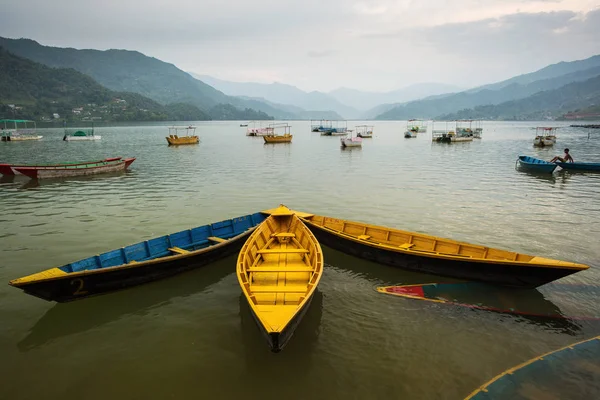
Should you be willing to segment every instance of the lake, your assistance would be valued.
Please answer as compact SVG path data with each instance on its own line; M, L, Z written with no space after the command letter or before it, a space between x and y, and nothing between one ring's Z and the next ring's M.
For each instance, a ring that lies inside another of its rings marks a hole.
M167 124L96 128L101 142L63 142L61 129L39 129L44 138L38 142L0 143L0 162L33 163L87 160L117 156L138 158L126 173L67 180L30 181L24 177L0 180L0 303L1 399L210 398L375 398L460 399L502 371L543 353L599 334L600 256L600 174L559 171L551 175L534 175L515 170L517 155L529 155L548 160L568 146L575 161L600 162L600 131L572 128L557 122L483 122L483 139L467 143L441 144L431 142L431 130L413 139L403 138L406 122L375 122L374 138L364 139L362 149L341 149L339 139L311 133L309 121L292 121L293 143L265 145L260 137L247 137L239 122L198 122L199 146L167 147ZM405 299L376 292L378 286L411 283L445 282L444 278L408 272L358 259L324 247L326 268L313 303L291 341L280 354L270 353L251 317L234 273L236 256L175 277L102 296L64 304L46 302L7 285L9 280L150 238L270 208L282 203L294 209L436 235L520 252L588 264L591 268L533 291L538 298L551 303L565 315L585 318L557 320L536 319ZM555 148L534 148L535 125L562 125Z

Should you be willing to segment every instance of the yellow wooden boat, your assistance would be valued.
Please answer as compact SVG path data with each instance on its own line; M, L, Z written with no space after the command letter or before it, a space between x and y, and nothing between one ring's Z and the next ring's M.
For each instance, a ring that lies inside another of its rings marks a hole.
M265 143L288 143L292 141L292 139L293 135L289 134L285 134L283 135L267 135L263 136Z
M272 351L278 352L286 345L308 308L321 277L323 268L323 256L321 248L315 237L299 218L297 214L308 216L309 214L297 213L282 205L275 209L264 212L271 215L260 224L246 242L240 252L237 263L237 275L240 285L259 328L266 338Z
M589 269L587 265L502 250L423 234L323 216L313 215L302 219L322 244L358 257L409 270L461 279L525 288L533 288L582 270Z
M199 137L195 133L196 126L173 126L169 128L169 136L165 137L169 145L178 145L199 144ZM179 136L179 132L184 132L184 136Z

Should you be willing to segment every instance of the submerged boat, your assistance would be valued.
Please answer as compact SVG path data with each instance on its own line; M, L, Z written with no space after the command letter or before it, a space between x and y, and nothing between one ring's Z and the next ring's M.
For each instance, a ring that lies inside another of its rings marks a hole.
M94 134L94 128L93 126L90 128L73 128L69 129L65 128L63 139L65 141L89 141L100 140L102 136Z
M293 136L290 132L291 126L286 123L281 123L279 124L271 124L269 127L271 133L263 135L264 143L291 143ZM276 133L280 131L282 133Z
M0 121L0 140L5 142L26 141L38 140L42 139L42 136L36 134L36 125L35 121L29 120L16 120L4 119Z
M121 157L116 157L103 160L99 160L69 163L51 164L32 165L30 164L0 164L0 174L9 176L14 175L23 175L19 172L15 170L18 168L31 167L35 168L52 167L62 167L66 165L71 166L76 166L80 165L97 163L101 163L108 160L112 161L121 159Z
M519 168L522 170L533 172L547 173L551 173L557 168L557 164L542 160L533 157L527 156L519 156L517 160Z
M282 205L278 208L264 212L271 215L260 224L248 239L239 253L236 271L239 283L261 332L265 336L272 351L278 352L287 344L308 308L322 275L323 267L323 254L320 246L315 237L299 218L297 213ZM310 214L299 214L306 216Z
M372 138L374 129L374 126L364 125L357 125L356 127L357 137L364 138Z
M551 259L498 249L412 232L323 216L314 215L302 219L322 244L349 254L362 258L408 270L455 278L523 288L533 288L577 272L588 269L588 265Z
M125 171L135 160L135 158L130 158L122 159L120 156L115 158L108 158L102 161L85 163L71 163L43 166L26 166L12 167L13 170L34 179L57 178L64 178L69 177L93 175L112 172Z
M588 171L593 172L595 171L600 172L600 163L577 162L569 163L571 162L560 162L556 161L555 164L566 170L581 171Z
M21 289L31 295L50 301L65 302L114 291L152 281L200 267L238 251L253 229L265 219L265 214L255 213L190 229L148 240L97 255L10 281L10 285Z
M199 137L195 133L196 126L189 126L175 126L169 127L169 135L166 139L169 145L178 145L199 144ZM185 136L179 136L179 132L183 132Z
M556 142L557 138L555 132L559 128L555 127L536 127L536 135L532 144L537 147L542 147L553 146Z
M464 400L502 400L525 399L600 399L600 336L596 336L541 355L505 371L483 385L467 396Z

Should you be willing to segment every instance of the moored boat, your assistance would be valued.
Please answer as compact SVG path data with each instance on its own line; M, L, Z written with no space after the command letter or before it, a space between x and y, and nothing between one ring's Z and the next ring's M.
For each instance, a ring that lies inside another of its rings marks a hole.
M482 138L483 129L481 126L481 121L477 120L457 120L456 133L458 137L470 137L478 139Z
M175 126L169 127L169 136L165 137L169 145L182 145L199 144L199 137L195 133L196 126ZM179 132L183 132L185 136L179 136Z
M581 171L600 172L600 163L577 162L569 163L571 162L560 162L556 161L555 164L566 170Z
M541 355L509 369L498 375L468 395L464 400L503 400L526 399L600 399L600 336L596 336Z
M520 169L525 171L545 173L551 173L557 168L557 164L553 163L543 160L528 156L523 155L518 157L517 161Z
M246 136L261 136L274 134L274 129L271 127L264 127L262 126L263 122L261 121L250 121L247 125Z
M357 136L353 136L352 131L347 131L349 132L345 138L340 138L342 148L349 148L362 147L362 138Z
M525 288L533 288L577 272L589 269L587 265L535 256L514 252L412 232L323 216L315 215L302 219L322 244L358 257L409 270L461 279Z
M45 166L26 166L12 167L12 169L33 179L60 178L79 176L93 175L112 172L125 171L135 160L135 158L130 158L122 159L120 156L115 158L109 158L97 162L69 164L70 163Z
M372 138L373 134L374 126L364 125L358 125L354 128L356 128L356 133L357 137L364 138Z
M278 208L266 211L270 216L259 225L243 246L238 257L236 272L240 286L260 330L267 340L271 350L277 353L287 344L308 308L322 275L324 261L321 248L315 237L299 218L297 213L282 205ZM311 215L299 213L304 216Z
M114 291L152 281L197 268L239 251L252 229L266 218L261 212L222 221L155 238L103 253L91 257L10 281L10 285L21 289L31 295L50 301L65 302Z
M293 136L290 132L291 126L286 123L279 123L277 124L271 124L269 127L271 133L263 135L264 143L291 143ZM276 133L280 131L282 133Z
M557 138L555 132L559 128L555 127L536 127L536 135L532 144L537 147L544 147L553 146L556 142Z
M14 120L4 119L0 121L0 141L8 142L23 141L33 141L42 139L42 136L36 134L36 125L35 121L27 120Z
M116 157L103 160L99 160L79 162L53 164L30 165L32 164L0 164L0 174L5 175L22 175L21 173L15 170L15 168L32 167L36 168L45 167L61 167L66 165L73 166L95 163L100 163L106 161L120 160L122 157Z
M65 141L93 141L102 139L100 135L95 135L93 126L90 128L73 128L69 129L65 128L63 139Z
M406 129L404 135L405 138L416 138L418 133L427 133L427 124L423 120L415 119L411 119L407 121Z

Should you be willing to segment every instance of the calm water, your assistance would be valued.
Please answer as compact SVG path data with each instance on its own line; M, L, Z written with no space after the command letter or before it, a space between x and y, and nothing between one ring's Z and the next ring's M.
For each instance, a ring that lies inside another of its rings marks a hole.
M600 133L566 127L559 131L555 149L533 149L534 123L484 123L484 139L470 143L432 145L429 132L414 139L403 139L404 122L376 122L374 139L364 139L363 149L341 150L338 138L310 133L308 122L291 122L294 138L292 144L264 145L261 138L246 137L238 122L199 123L200 146L167 147L165 126L139 126L96 129L103 139L96 143L63 143L61 130L42 130L43 140L36 143L0 143L0 162L25 163L85 160L114 156L137 156L129 172L110 176L35 183L23 177L0 181L0 283L15 278L149 238L277 206L280 202L296 209L416 231L533 254L590 264L593 268L540 288L533 294L571 316L600 317L600 245L600 174L558 172L544 177L515 171L515 160L520 153L548 159L569 147L576 161L600 161ZM0 292L0 399L62 398L71 397L91 399L202 398L371 398L461 399L496 374L541 353L600 334L600 323L588 320L538 320L408 300L376 293L376 286L448 280L374 264L324 248L327 267L312 306L289 345L279 354L270 353L252 320L234 274L236 256L183 275L112 294L65 304L49 303L2 284Z

